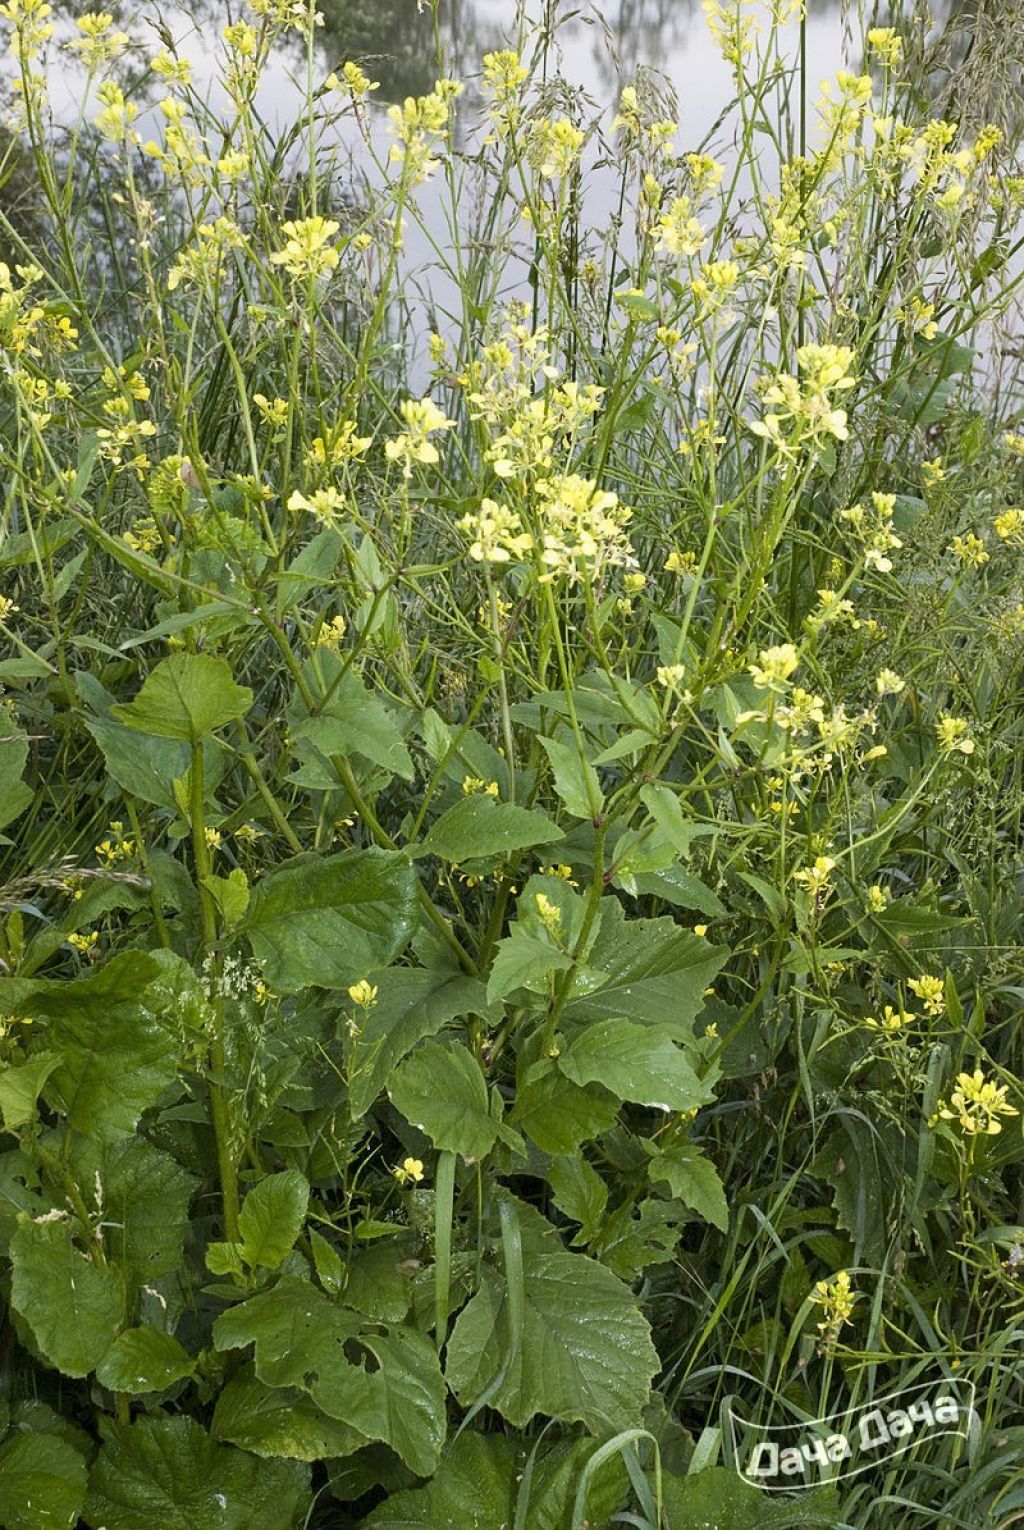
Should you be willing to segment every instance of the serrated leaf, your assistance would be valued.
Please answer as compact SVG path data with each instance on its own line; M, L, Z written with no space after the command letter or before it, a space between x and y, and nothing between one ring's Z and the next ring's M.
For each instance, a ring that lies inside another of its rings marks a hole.
M247 935L255 958L262 963L265 981L277 992L292 992L309 985L343 989L362 979L369 970L389 964L400 952L414 930L416 917L415 876L406 858L398 853L374 849L339 854L319 860L303 857L270 874L255 887L242 931Z
M226 661L209 654L173 653L161 661L148 677L132 702L112 708L112 715L127 726L152 736L182 740L194 744L229 722L243 717L252 705L253 697L251 689L236 684Z
M528 1078L520 1082L508 1123L525 1132L543 1151L555 1154L571 1153L582 1143L596 1138L612 1126L618 1114L619 1104L615 1096L598 1084L582 1088L572 1082L550 1061L532 1068Z
M669 1029L680 1041L692 1037L692 1021L704 1005L705 991L727 959L729 951L679 927L672 919L640 920L628 919L616 898L603 899L600 927L587 958L585 969L578 972L563 1013L564 1021L624 1018Z
M109 1530L223 1530L293 1530L309 1508L308 1469L298 1463L266 1460L211 1439L195 1419L181 1415L142 1417L130 1425L105 1419L101 1427L105 1442L91 1470L84 1517L90 1525Z
M554 777L555 790L570 814L578 818L590 820L602 810L604 801L596 771L592 765L581 759L576 748L549 737L539 736L539 741L547 753Z
M498 943L487 987L487 999L492 1002L499 1000L528 983L532 985L554 972L566 970L572 965L571 955L555 947L545 935L532 933L520 924L515 924L507 937Z
M331 693L315 715L297 715L292 725L295 738L311 744L323 755L356 755L406 780L412 780L416 771L394 717L384 702L370 691L352 668L342 673L340 656L321 651L318 657L322 686Z
M378 989L378 998L361 1023L352 1042L349 1060L349 1105L354 1121L362 1117L380 1094L398 1063L422 1038L438 1033L450 1020L483 1011L488 1001L481 982L468 977L452 977L450 973L398 967L366 974L369 982Z
M191 1375L196 1362L173 1336L150 1327L135 1327L121 1333L96 1368L97 1380L112 1391L134 1395L160 1391Z
M309 1183L298 1170L287 1170L262 1178L246 1195L239 1217L239 1228L242 1236L241 1255L250 1266L276 1269L292 1249L304 1224L309 1198Z
M179 1047L172 995L165 984L167 965L153 955L126 950L86 977L69 981L15 980L0 985L0 1005L17 1014L32 1014L34 1021L30 1043L31 1053L56 1052L61 1060L44 1085L45 1098L65 1114L71 1128L97 1140L110 1141L133 1132L143 1111L155 1102L177 1072Z
M244 871L237 866L225 877L211 875L203 878L203 884L212 896L223 921L230 928L237 924L245 914L250 900L250 893L248 879Z
M39 1095L50 1075L61 1062L58 1054L44 1051L35 1054L24 1063L3 1067L0 1071L0 1117L6 1130L12 1132L24 1126L34 1119Z
M84 1457L65 1440L48 1434L22 1432L15 1434L0 1446L0 1523L8 1530L72 1530L78 1520L86 1495L87 1469Z
M220 1351L255 1345L255 1373L268 1386L298 1386L327 1415L351 1426L367 1439L388 1443L417 1475L429 1475L436 1467L447 1430L444 1406L444 1387L434 1346L421 1334L405 1327L387 1329L334 1302L307 1281L285 1275L272 1290L252 1298L220 1316L214 1326L214 1344Z
M723 1530L795 1530L797 1526L817 1527L821 1530L834 1530L840 1506L834 1488L826 1487L801 1493L799 1498L775 1502L761 1490L745 1482L735 1470L722 1467L709 1467L684 1477L668 1472L663 1475L665 1522L675 1530L704 1530L710 1521Z
M348 1455L363 1445L364 1437L347 1425L326 1415L299 1389L291 1387L269 1387L256 1378L250 1365L230 1380L218 1396L211 1427L213 1438L231 1443L260 1457L278 1457L307 1462Z
M651 1380L660 1365L647 1322L627 1287L605 1267L581 1255L561 1252L533 1253L522 1269L522 1334L513 1347L508 1288L496 1270L485 1268L483 1285L457 1319L447 1350L447 1380L462 1404L469 1406L486 1393L489 1404L518 1429L540 1414L567 1423L581 1421L594 1434L634 1425L649 1397Z
M464 1433L455 1439L431 1481L423 1487L392 1495L365 1519L365 1530L441 1530L441 1526L459 1530L509 1530L514 1518L517 1468L522 1452L516 1443L499 1434Z
M723 1231L727 1231L729 1222L729 1209L723 1185L715 1167L697 1147L689 1144L678 1144L664 1151L651 1160L647 1171L651 1183L666 1183L673 1197Z
M461 799L443 813L413 852L417 855L432 854L454 863L497 855L506 855L515 850L554 842L564 838L563 832L541 811L506 802L497 802L488 793L475 793Z
M600 1083L620 1099L671 1111L685 1112L698 1108L712 1097L711 1092L697 1077L680 1048L676 1046L669 1032L620 1019L595 1022L583 1030L559 1059L560 1070L577 1085Z
M489 1152L497 1136L497 1122L490 1112L486 1084L479 1065L465 1046L427 1042L416 1050L396 1071L388 1086L393 1104L410 1123L427 1134L439 1150L455 1152L468 1159L481 1159Z
M580 1223L580 1231L573 1243L588 1244L596 1235L607 1204L608 1190L602 1178L581 1153L554 1156L548 1170L547 1176L556 1205L570 1220Z
M38 1348L48 1362L71 1377L84 1377L94 1369L109 1349L124 1319L125 1293L122 1272L110 1265L102 1265L82 1253L72 1241L70 1224L66 1218L40 1223L21 1213L10 1247L12 1266L11 1305L28 1324Z

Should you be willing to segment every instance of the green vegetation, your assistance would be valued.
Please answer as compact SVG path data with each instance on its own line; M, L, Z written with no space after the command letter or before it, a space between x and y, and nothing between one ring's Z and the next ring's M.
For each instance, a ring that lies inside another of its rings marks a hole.
M81 115L64 131L51 126L43 0L6 0L22 116L0 168L39 183L31 224L0 211L0 578L0 1406L0 1524L286 1530L298 1525L553 1530L629 1525L1009 1525L1024 1502L1021 1348L1024 838L1024 450L1013 342L1024 188L1006 132L928 117L896 31L870 32L861 74L841 74L820 100L789 64L803 26L794 3L705 7L737 83L734 148L687 144L643 75L601 127L621 180L609 229L588 225L586 190L601 142L555 77L550 28L487 56L466 89L449 79L435 0L436 86L387 110L357 62L320 75L313 12L300 0L260 0L219 39L218 92L205 100L171 48L145 56L106 14L77 21ZM790 1425L971 1382L976 1410L952 1435L895 1436L878 1458L767 1482L804 1491L773 1498L738 1476L728 1417ZM273 131L255 104L261 73L281 40L306 53L306 97L291 131ZM414 239L434 242L430 306L407 254ZM353 144L365 178L355 195L344 179Z

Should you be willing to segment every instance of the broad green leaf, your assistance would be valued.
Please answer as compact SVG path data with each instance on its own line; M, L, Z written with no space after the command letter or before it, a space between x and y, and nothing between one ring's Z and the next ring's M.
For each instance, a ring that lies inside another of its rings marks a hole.
M65 1114L71 1128L97 1140L110 1141L133 1132L143 1111L154 1103L176 1074L179 1056L178 1021L167 982L168 964L140 951L125 951L86 977L69 981L15 980L0 984L0 1005L18 1014L31 1014L34 1020L30 1044L33 1054L56 1052L61 1059L43 1087L46 1099Z
M663 1474L665 1523L675 1530L705 1530L710 1521L720 1530L786 1530L803 1526L833 1530L839 1517L839 1505L834 1488L826 1487L802 1493L796 1498L774 1501L762 1491L744 1481L736 1471L721 1467L711 1467L684 1477L669 1472Z
M440 1530L444 1527L460 1530L509 1530L514 1518L516 1485L523 1453L519 1444L500 1434L464 1433L454 1440L430 1482L423 1487L391 1495L365 1521L365 1530Z
M572 992L563 1012L564 1021L624 1018L648 1025L670 1028L677 1039L684 1041L692 1037L692 1021L704 1005L705 991L728 958L728 950L679 927L670 917L653 920L627 919L616 897L603 899L600 927L583 969L575 976Z
M724 916L728 911L716 895L693 875L674 865L661 871L638 873L635 878L637 893L657 897L673 906L701 912L711 918Z
M712 1099L711 1091L698 1078L667 1030L637 1024L621 1018L594 1023L582 1030L558 1061L561 1071L578 1086L600 1083L620 1099L671 1111L688 1112Z
M569 813L578 818L590 820L603 809L603 796L596 771L592 765L580 759L577 749L552 738L540 736L539 741L547 753L553 772L555 789Z
M651 1160L648 1170L651 1183L667 1183L673 1197L723 1231L728 1230L729 1210L723 1185L715 1167L698 1148L689 1144L679 1144L666 1149Z
M210 1431L215 1439L228 1442L261 1457L278 1457L307 1462L348 1455L363 1445L364 1438L346 1424L327 1416L299 1389L292 1387L271 1387L256 1379L251 1366L246 1366L229 1381L218 1397Z
M214 875L203 878L203 884L210 893L225 924L229 927L236 925L243 917L248 907L250 896L248 880L244 871L236 866L226 878Z
M101 1427L105 1442L91 1470L84 1518L97 1530L238 1530L291 1530L303 1522L310 1505L308 1468L299 1463L266 1460L211 1439L199 1423L189 1416L145 1416L130 1424L105 1420Z
M437 1033L451 1020L484 1011L487 997L481 983L475 979L420 969L397 967L367 974L368 981L379 990L375 1005L365 1014L351 1043L348 1068L350 1083L349 1107L354 1121L362 1117L382 1091L397 1064L421 1039Z
M250 1266L276 1269L292 1249L304 1224L309 1198L309 1183L298 1170L287 1170L261 1178L247 1194L239 1218L239 1226L242 1237L241 1255Z
M678 854L685 858L689 855L692 840L704 830L704 826L685 816L678 795L668 787L659 783L649 783L641 787L639 795L657 825L670 840Z
M362 979L369 970L389 964L400 952L414 930L416 917L415 876L407 860L398 853L374 849L343 853L320 860L305 856L289 863L256 885L242 931L247 935L255 958L262 963L265 981L277 992L292 992L309 985L343 989Z
M417 1475L428 1475L435 1470L446 1433L443 1383L434 1346L422 1334L404 1327L387 1328L335 1303L307 1281L285 1275L275 1287L220 1315L213 1328L216 1349L227 1350L255 1345L255 1376L269 1386L298 1386L326 1415L349 1425L367 1439L388 1443Z
M321 710L311 717L304 709L293 718L292 729L295 738L311 744L323 755L356 755L406 780L412 780L415 773L413 763L394 717L383 701L369 690L352 668L341 674L341 659L328 651L319 650L317 662L322 672L322 684L330 693Z
M33 1338L45 1360L71 1377L85 1377L106 1355L124 1319L125 1293L122 1272L110 1265L103 1266L80 1251L72 1241L70 1224L65 1217L42 1223L22 1214L11 1242L10 1255L12 1263L11 1304L30 1326Z
M525 1478L520 1490L520 1497L526 1497L529 1507L528 1523L531 1530L573 1530L573 1511L580 1480L589 1460L599 1447L598 1442L587 1438L558 1440L549 1450L541 1450L528 1490ZM621 1455L617 1453L607 1459L592 1475L586 1496L584 1524L606 1527L616 1511L622 1509L628 1486L628 1474Z
M461 799L443 813L414 852L418 855L432 854L454 863L497 855L506 855L515 850L550 843L565 837L544 812L505 802L497 802L487 793L475 793Z
M599 1084L582 1088L572 1082L552 1063L545 1060L531 1069L528 1077L520 1082L508 1120L510 1125L525 1132L542 1151L557 1154L573 1153L581 1143L595 1139L614 1124L619 1108L618 1099Z
M524 985L532 986L554 972L566 970L572 965L571 955L555 947L545 933L537 934L519 924L515 924L507 937L498 943L487 987L488 1001L500 1000Z
M21 779L28 757L28 742L26 732L5 711L0 714L0 828L5 827L20 815L33 800L33 790Z
M112 715L87 717L84 724L102 752L108 774L129 794L145 802L174 810L175 805L172 782L185 776L191 757L188 743L170 741L141 733L119 722Z
M30 1432L16 1432L0 1446L0 1523L8 1530L72 1530L78 1521L86 1493L87 1467L82 1454L66 1441L53 1435Z
M459 1044L448 1046L428 1041L416 1050L396 1071L388 1086L393 1104L410 1123L427 1134L438 1149L452 1151L467 1159L481 1159L489 1152L497 1136L497 1120L490 1114L486 1084L479 1065L466 1046Z
M102 1147L84 1140L75 1143L72 1160L77 1181L85 1193L94 1188L98 1177L103 1189L105 1220L104 1237L106 1246L132 1283L142 1287L172 1273L178 1267L188 1222L188 1210L197 1182L171 1155L156 1148L139 1135Z
M135 1395L160 1391L191 1375L196 1362L173 1336L150 1327L135 1327L121 1333L96 1368L97 1380L112 1391Z
M0 1067L0 1117L6 1130L12 1132L34 1120L39 1095L48 1078L62 1060L57 1053L37 1052L23 1064Z
M580 1224L580 1231L573 1243L585 1244L591 1241L597 1232L607 1204L608 1192L605 1182L584 1156L577 1152L553 1157L546 1176L551 1187L555 1203L568 1218Z
M523 1265L523 1326L520 1341L513 1348L509 1296L505 1281L494 1269L485 1268L483 1284L456 1321L447 1351L447 1378L459 1401L468 1407L486 1392L489 1404L518 1429L540 1414L566 1423L579 1421L597 1435L635 1424L649 1396L651 1379L660 1366L648 1325L627 1286L603 1266L581 1255L561 1251L533 1254ZM500 1377L495 1393L488 1391Z
M253 697L251 689L236 684L226 660L209 655L178 652L161 661L148 677L132 702L112 708L112 715L127 726L152 736L181 740L194 744L229 722L241 718L251 708Z

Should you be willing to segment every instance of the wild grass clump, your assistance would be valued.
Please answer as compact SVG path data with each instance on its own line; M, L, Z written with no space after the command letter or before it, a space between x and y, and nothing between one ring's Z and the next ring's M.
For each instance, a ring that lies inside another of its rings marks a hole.
M0 211L0 461L3 465L0 964L0 1522L149 1530L153 1524L582 1526L813 1523L1008 1524L1020 1502L1022 1196L1022 725L1024 450L1015 334L1024 185L1007 125L929 117L896 27L868 30L860 72L841 72L816 100L801 66L799 4L704 4L737 99L714 142L689 145L651 75L623 88L614 121L594 122L559 82L553 17L450 79L439 0L422 17L438 66L433 90L387 107L358 59L322 68L312 5L258 0L218 38L215 88L199 93L169 31L155 53L108 13L83 15L61 45L79 57L78 117L60 126L47 106L53 22L44 0L6 0L19 106L0 177L32 160L39 202L28 221ZM804 1490L795 1504L740 1481L733 1418L794 1431L877 1404L884 1420L906 1394L917 1409L874 1456L812 1447L757 1484ZM269 125L256 100L271 51L287 46L305 81L292 128ZM617 174L610 219L589 217L588 181ZM953 1432L922 1425L952 1395Z

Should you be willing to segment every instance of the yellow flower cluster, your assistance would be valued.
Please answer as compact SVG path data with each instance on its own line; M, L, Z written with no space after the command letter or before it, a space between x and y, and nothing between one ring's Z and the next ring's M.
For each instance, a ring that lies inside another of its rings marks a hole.
M956 1121L965 1136L998 1135L1002 1130L1001 1117L1017 1116L1019 1112L1007 1102L1008 1087L985 1079L982 1069L977 1069L972 1073L962 1072L958 1076L948 1104L941 1101L929 1124L934 1124L937 1119Z
M437 163L432 154L433 143L447 128L450 116L449 102L461 94L462 86L454 81L440 80L435 83L434 91L417 98L407 97L402 105L390 106L387 114L396 140L389 151L391 160L402 165L403 175L410 185L418 184L432 173Z
M762 419L751 423L751 431L769 441L784 457L794 457L802 447L822 445L829 436L844 442L848 437L846 410L834 406L832 395L854 388L856 379L849 370L854 358L852 348L812 344L801 347L797 353L799 378L783 372L764 383L761 391L765 403L774 407Z
M420 400L408 399L399 404L399 412L406 430L385 443L385 456L390 461L401 461L405 479L411 477L413 463L432 465L440 461L437 446L428 438L435 432L453 428L456 422L446 417L430 398L426 397Z
M862 547L865 567L881 572L891 572L893 565L889 553L904 546L901 540L893 531L891 524L895 506L895 495L872 492L869 506L858 504L841 512L841 516L850 526L854 536Z
M282 266L296 281L327 276L337 267L340 257L338 249L328 242L339 232L339 222L317 215L308 218L284 223L281 229L286 241L283 248L271 254L270 259L273 264Z

